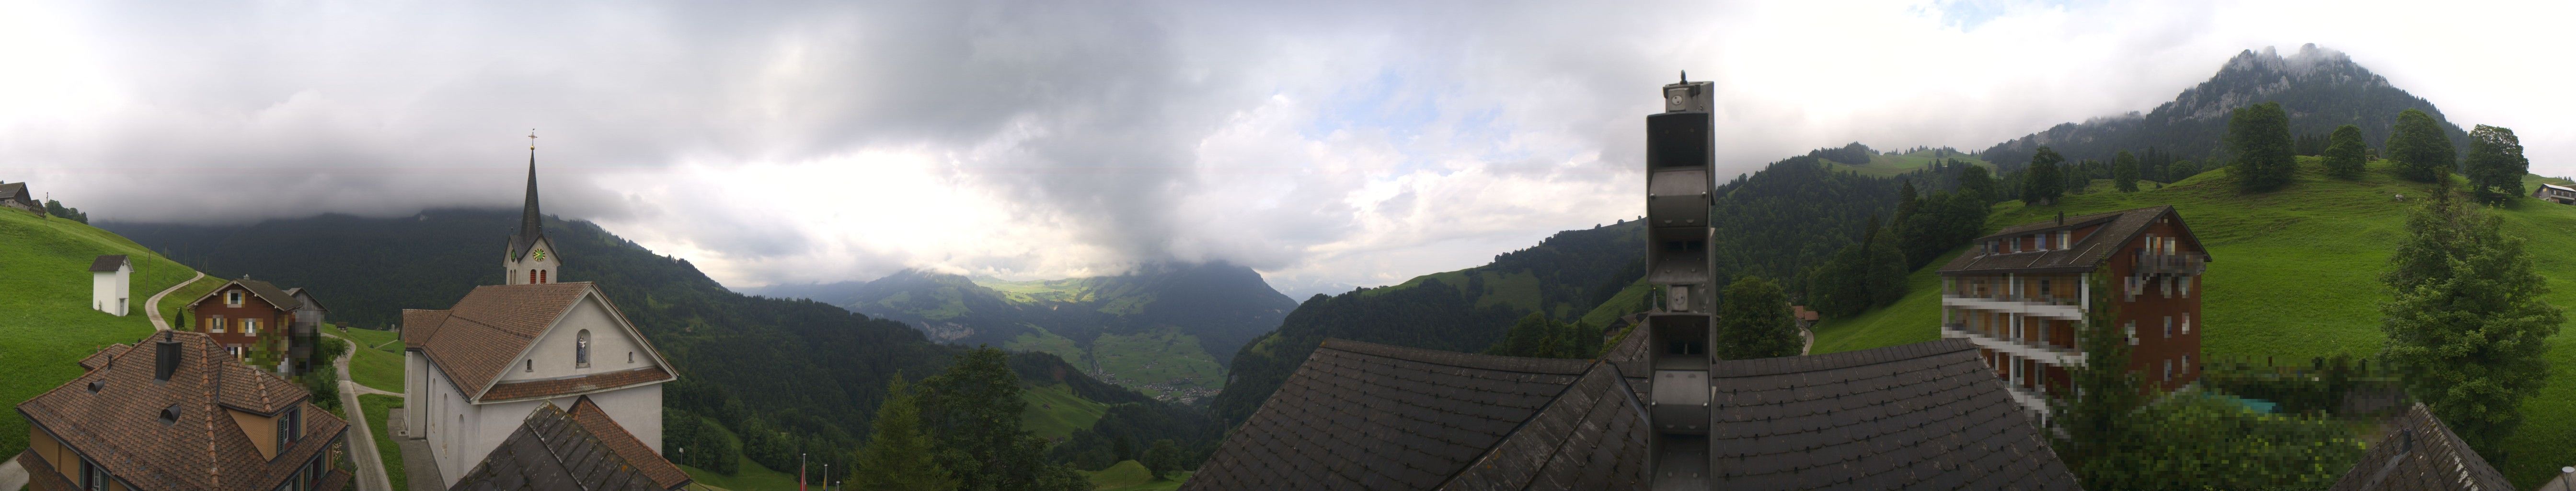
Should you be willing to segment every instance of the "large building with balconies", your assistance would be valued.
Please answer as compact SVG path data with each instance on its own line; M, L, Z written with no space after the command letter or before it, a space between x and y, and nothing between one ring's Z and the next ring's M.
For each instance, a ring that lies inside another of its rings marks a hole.
M1938 270L1943 280L1941 333L1944 338L1965 338L1977 346L1984 360L2007 384L2016 403L2045 414L2049 397L2068 389L2069 372L2086 362L2077 337L2081 327L2096 311L2108 311L2131 347L2130 367L2148 386L2163 390L2179 389L2196 381L2200 374L2200 277L2210 257L2170 205L2019 224L1973 241L1969 250ZM2093 305L2104 298L2115 305ZM2094 292L2105 284L2112 292Z

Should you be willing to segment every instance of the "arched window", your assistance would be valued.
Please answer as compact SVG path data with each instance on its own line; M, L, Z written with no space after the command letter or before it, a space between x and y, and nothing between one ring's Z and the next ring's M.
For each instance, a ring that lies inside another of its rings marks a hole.
M588 367L590 364L590 333L586 330L582 330L577 333L576 348L576 367Z
M547 271L543 270L539 270L539 283L545 283L550 281L550 275Z
M537 283L537 274L538 274L536 270L530 270L528 283L533 284Z

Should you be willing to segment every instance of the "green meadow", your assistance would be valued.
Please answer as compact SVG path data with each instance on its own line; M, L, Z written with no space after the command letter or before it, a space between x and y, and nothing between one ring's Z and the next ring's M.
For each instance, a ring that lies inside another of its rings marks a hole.
M154 331L144 312L153 307L142 304L152 295L194 276L195 272L115 234L66 219L44 218L14 209L0 208L0 293L0 338L0 375L0 405L12 407L83 374L77 361L113 344L137 342ZM97 255L127 254L135 267L128 294L130 315L119 317L91 309L92 278L88 268ZM29 429L24 417L0 417L0 455L13 455L27 448Z

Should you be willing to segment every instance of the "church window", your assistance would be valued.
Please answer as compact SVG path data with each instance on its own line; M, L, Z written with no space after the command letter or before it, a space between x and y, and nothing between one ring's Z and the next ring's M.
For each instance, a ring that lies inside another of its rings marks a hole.
M631 351L627 353L628 364L634 363L634 353Z
M550 281L549 275L547 271L543 270L539 270L539 279L538 283L545 283Z
M576 367L588 367L590 364L590 333L586 330L582 330L577 333L576 348Z
M525 367L522 371L529 372L533 372L533 359L523 360L525 363Z
M529 278L528 283L533 284L537 283L537 274L538 274L536 270L530 270L528 274Z

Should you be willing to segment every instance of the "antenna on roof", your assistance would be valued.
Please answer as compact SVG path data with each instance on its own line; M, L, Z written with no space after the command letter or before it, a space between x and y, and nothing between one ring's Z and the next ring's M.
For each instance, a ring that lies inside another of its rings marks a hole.
M1688 83L1686 70L1682 70L1680 73L1680 83L1688 84Z

